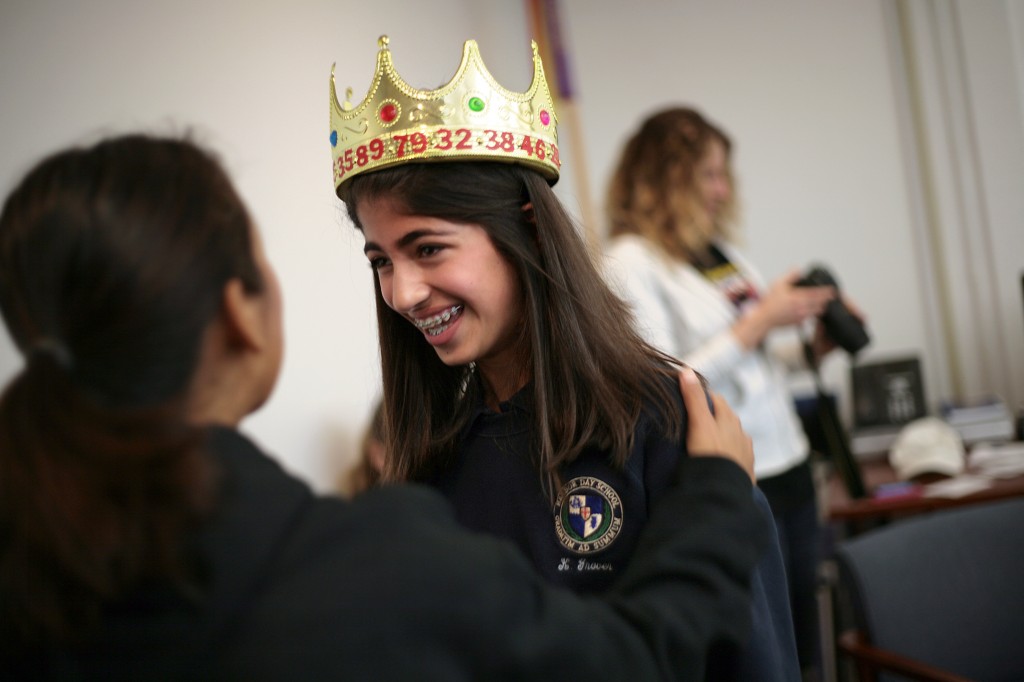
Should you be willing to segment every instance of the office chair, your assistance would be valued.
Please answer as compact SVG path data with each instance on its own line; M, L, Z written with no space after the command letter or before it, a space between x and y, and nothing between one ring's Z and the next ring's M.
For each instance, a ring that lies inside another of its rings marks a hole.
M855 628L839 634L838 650L855 661L861 680L917 679L944 682L1024 680L1024 498L940 511L901 521L840 543L835 550L842 587L851 601Z

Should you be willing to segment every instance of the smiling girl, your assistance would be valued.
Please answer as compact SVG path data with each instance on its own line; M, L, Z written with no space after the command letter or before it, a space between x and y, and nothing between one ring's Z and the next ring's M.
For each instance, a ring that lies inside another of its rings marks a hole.
M673 472L686 451L687 416L674 382L679 364L641 340L628 307L605 284L575 226L550 187L558 174L553 111L536 52L534 81L528 93L512 93L495 86L470 42L454 81L434 91L413 91L394 71L384 39L370 96L360 106L339 108L331 90L336 191L365 240L364 250L375 280L387 437L386 481L427 481L447 496L465 526L512 540L550 582L587 594L607 590L624 570L651 514L670 487ZM710 663L709 678L722 679L763 667L763 679L786 679L792 642L784 584L777 574L763 574L781 567L776 545L754 577L754 637L741 655L723 649ZM424 126L431 112L444 117L439 127ZM715 520L679 518L683 524ZM466 141L464 153L451 140Z
M492 408L525 383L524 365L518 335L522 322L523 298L513 266L498 253L486 232L478 227L424 215L404 215L391 200L368 201L359 219L366 237L364 251L378 277L381 294L390 308L403 314L420 332L444 364L454 366L476 363L483 377Z
M569 218L542 177L518 165L466 162L441 164L409 164L361 176L352 181L346 202L351 216L366 238L364 249L376 279L385 400L391 433L386 474L392 480L429 480L450 496L467 526L512 536L551 580L582 590L607 588L631 552L636 534L679 457L685 414L673 382L678 368L638 338L626 307L607 289ZM576 489L567 482L583 476L606 485L604 519L615 524L601 534L589 533L573 550L559 539L551 504ZM588 554L601 539L607 549L597 554L605 569L598 572L566 571L563 558Z

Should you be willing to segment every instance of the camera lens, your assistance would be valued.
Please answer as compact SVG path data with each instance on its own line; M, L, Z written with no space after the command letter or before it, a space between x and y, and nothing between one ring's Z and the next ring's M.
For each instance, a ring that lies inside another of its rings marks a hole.
M857 353L869 343L870 339L864 326L849 310L838 296L828 302L820 318L827 334L836 344L852 355ZM833 286L839 292L839 284L828 270L820 266L815 266L802 278L797 282L795 286Z

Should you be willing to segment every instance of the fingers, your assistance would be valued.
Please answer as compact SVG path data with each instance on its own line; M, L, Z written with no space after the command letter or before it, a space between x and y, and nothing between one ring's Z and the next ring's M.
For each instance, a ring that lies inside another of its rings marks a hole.
M680 374L680 385L688 417L687 450L691 455L722 454L722 445L719 441L719 427L717 422L718 404L712 395L712 401L715 407L715 414L712 413L705 390L693 368L685 367Z
M810 317L821 315L830 300L836 297L837 291L833 286L798 286L799 272L792 271L782 277L766 292L759 307L763 307L762 313L769 328L798 324Z
M680 388L689 419L691 423L695 421L706 426L714 423L714 416L708 403L707 393L702 382L693 369L687 366L682 369L679 374L679 380Z
M725 400L718 394L711 394L714 413L708 405L708 395L694 370L686 366L680 373L679 382L688 416L687 449L691 457L718 456L733 460L746 471L750 479L754 480L753 465L754 460L751 440L743 429L739 419Z
M790 285L794 285L804 276L799 269L794 268L791 269L780 278L781 281L785 282Z
M754 470L754 453L752 439L743 429L740 421L725 399L715 393L715 408L716 420L719 427L719 439L721 444L723 456L733 460L744 469L752 483L756 482Z
M793 291L796 298L796 313L801 320L812 316L820 316L824 311L829 302L836 297L837 293L834 287L827 286L821 287L795 288Z

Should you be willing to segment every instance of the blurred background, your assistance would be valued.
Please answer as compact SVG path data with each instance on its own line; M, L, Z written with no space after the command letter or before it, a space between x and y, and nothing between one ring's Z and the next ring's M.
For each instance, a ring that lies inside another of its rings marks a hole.
M813 262L826 264L867 315L874 341L857 362L908 356L920 358L927 402L995 393L1017 411L1024 402L1024 190L1024 3L1008 0L678 0L560 0L556 13L569 95L561 116L563 176L556 189L598 244L604 235L601 207L610 169L625 138L649 112L670 104L694 104L733 136L743 225L741 245L769 280ZM448 81L458 66L464 39L476 38L489 69L506 88L526 89L530 76L531 4L512 0L444 0L379 3L316 0L260 1L5 0L0 7L0 186L5 194L36 159L60 147L123 131L190 132L219 153L255 215L285 289L287 349L282 380L270 403L244 425L292 470L321 490L332 489L356 456L357 446L380 386L370 271L341 204L333 195L328 137L328 78L334 62L339 94L349 85L360 102L373 74L379 34L389 34L396 68L414 86L430 89ZM849 357L839 357L824 366L825 379L849 420ZM22 364L8 337L0 330L0 382L6 382Z

